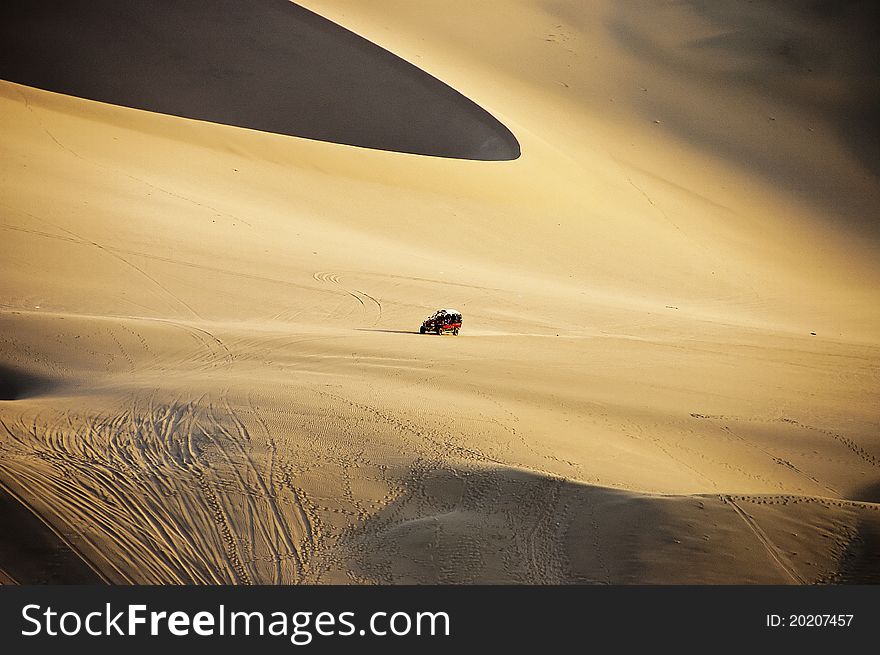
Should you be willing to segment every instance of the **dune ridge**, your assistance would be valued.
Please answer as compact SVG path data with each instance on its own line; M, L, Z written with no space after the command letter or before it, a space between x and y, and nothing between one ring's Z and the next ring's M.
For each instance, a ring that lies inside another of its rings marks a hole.
M435 156L484 160L511 160L519 156L519 145L511 132L484 109L423 70L320 16L286 0L260 0L252 2L189 0L172 4L150 0L139 0L122 8L113 0L48 2L7 2L0 12L0 78L33 87L114 104L263 131L371 148Z

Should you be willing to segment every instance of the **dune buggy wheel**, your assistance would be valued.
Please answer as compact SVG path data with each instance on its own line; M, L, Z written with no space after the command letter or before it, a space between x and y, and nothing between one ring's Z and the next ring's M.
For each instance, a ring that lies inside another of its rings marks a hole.
M425 334L426 330L424 325L422 325L419 330L420 334Z
M457 328L456 327L453 331L453 335L456 336L458 336L459 332L459 329Z
M442 335L442 329L441 327L437 327L436 329L436 333L438 336Z

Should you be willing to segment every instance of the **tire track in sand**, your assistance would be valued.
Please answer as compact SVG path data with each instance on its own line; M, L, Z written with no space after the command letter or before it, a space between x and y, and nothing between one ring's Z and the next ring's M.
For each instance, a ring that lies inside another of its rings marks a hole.
M301 582L308 572L311 558L317 546L311 521L298 492L294 492L293 503L296 521L290 522L281 509L274 480L261 470L252 454L252 439L247 426L229 400L228 389L219 394L216 404L210 400L201 428L205 437L211 441L235 478L236 485L226 493L241 496L243 516L236 517L246 532L245 542L252 551L251 563L256 561L255 549L260 548L268 550L268 557L273 564L273 579L276 584ZM268 443L270 458L267 466L271 474L276 467L277 448ZM292 569L285 570L283 562L292 562ZM291 531L291 525L299 526L297 531ZM257 570L250 573L259 578ZM262 422L267 433L269 428Z
M767 553L776 563L779 567L794 583L802 585L808 583L796 570L779 548L778 549L769 537L751 516L742 509L731 496L725 495L718 496L722 502L729 505L737 515L746 525L765 549Z
M377 298L360 290L349 288L343 285L341 281L341 276L337 273L318 271L313 274L313 278L317 281L337 286L341 291L355 299L360 305L365 317L368 312L367 307L369 303L376 310L376 317L370 326L377 326L382 317L382 304Z
M307 499L303 490L289 484L285 485L284 480L280 480L276 487L276 479L282 466L279 461L278 446L266 421L258 410L249 392L247 396L248 410L260 427L266 441L270 454L269 461L267 465L266 481L268 489L268 497L274 499L279 497L279 489L286 487L290 490L292 502L300 528L301 537L300 542L305 545L300 550L302 558L309 564L313 555L320 550L322 543L320 525L317 519L308 509ZM288 541L286 545L289 549L290 556L294 556L297 550L288 533ZM276 560L276 564L280 568L280 555ZM281 579L280 570L276 576ZM307 569L307 565L302 568Z
M690 416L694 418L715 421L731 421L757 423L781 422L826 435L836 441L849 450L864 463L874 467L880 468L880 457L875 456L852 439L831 430L806 424L792 418L782 417L764 421L754 418L745 418L723 415L706 415L698 413L691 413Z
M225 391L218 397L204 396L185 402L178 398L159 403L155 391L145 400L131 397L121 411L96 415L75 415L69 411L49 410L3 422L2 428L11 436L0 441L0 476L44 501L52 518L88 552L100 558L100 569L114 582L161 584L288 584L304 581L321 534L308 510L308 499L275 479L275 471L282 468L270 429L249 400L247 407L266 434L267 460L259 459L246 422Z
M126 265L159 289L162 293L176 304L185 308L187 312L197 319L201 318L194 308L172 291L155 277L120 254L115 249L88 238L46 219L29 212L20 212L25 215L68 235L68 241L86 246L92 246L104 254ZM62 238L60 236L19 227L9 227L16 230L50 238Z

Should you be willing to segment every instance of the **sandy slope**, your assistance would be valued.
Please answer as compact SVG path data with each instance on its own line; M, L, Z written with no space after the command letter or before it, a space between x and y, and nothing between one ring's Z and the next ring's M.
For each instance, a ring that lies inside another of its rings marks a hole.
M537 2L493 3L313 2L303 4L425 69L499 117L518 137L523 155L510 163L451 160L352 148L109 106L6 82L0 83L1 366L0 478L8 495L28 505L103 577L116 582L796 582L877 579L880 548L878 318L876 130L857 140L844 129L874 73L861 63L867 46L851 28L845 58L822 59L862 8L827 17L780 2L702 4ZM452 305L464 311L465 327L458 339L414 334L431 309ZM25 582L31 571L20 554L0 563L5 578Z

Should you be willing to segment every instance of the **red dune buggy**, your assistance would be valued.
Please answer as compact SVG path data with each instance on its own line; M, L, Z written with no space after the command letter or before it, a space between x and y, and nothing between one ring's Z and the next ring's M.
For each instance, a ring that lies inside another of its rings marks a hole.
M420 327L420 333L424 334L429 332L433 332L439 335L446 333L451 333L457 336L462 324L462 318L461 313L454 309L441 309L436 312L425 320Z

